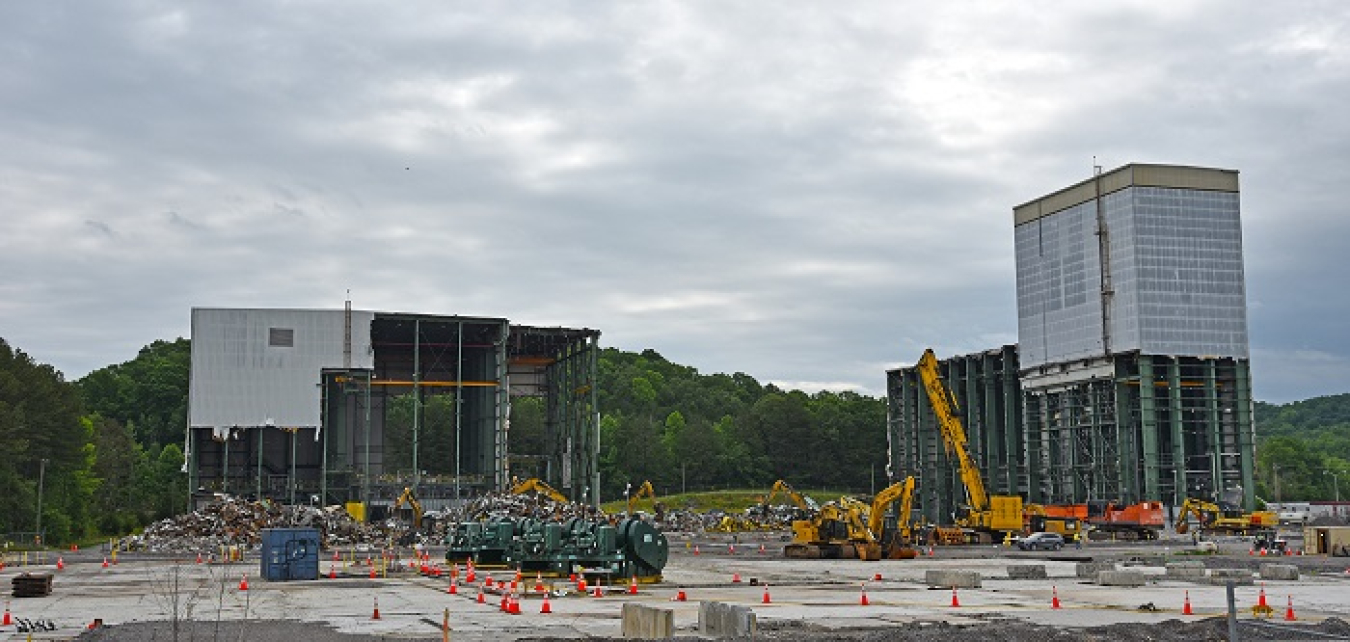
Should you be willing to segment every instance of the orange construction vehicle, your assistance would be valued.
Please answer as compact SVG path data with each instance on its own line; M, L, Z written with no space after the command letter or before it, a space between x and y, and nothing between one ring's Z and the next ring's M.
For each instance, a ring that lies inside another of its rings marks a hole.
M1092 531L1124 539L1156 540L1160 531L1165 527L1165 512L1161 502L1144 502L1128 505L1122 505L1108 501L1093 500L1083 504L1047 505L1042 507L1044 516L1067 519L1076 519L1090 527Z

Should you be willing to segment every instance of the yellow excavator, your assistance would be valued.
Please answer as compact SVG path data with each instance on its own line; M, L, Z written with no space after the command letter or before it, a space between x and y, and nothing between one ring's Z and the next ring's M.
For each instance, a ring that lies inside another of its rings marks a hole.
M931 349L927 349L918 362L917 369L936 417L948 455L957 458L961 478L966 491L967 501L956 518L956 526L963 530L966 541L988 543L997 535L1000 539L1010 533L1017 533L1023 529L1023 499L1017 495L989 496L978 468L968 449L966 434L958 414L959 408L954 397L940 377L937 358Z
M424 511L422 506L411 487L405 487L402 493L396 500L393 506L394 513L404 520L411 524L413 531L421 531Z
M909 475L904 481L892 485L876 495L869 510L868 527L881 544L883 558L892 559L909 559L917 556L913 546L914 526L910 517L913 509L913 493L915 486L915 478ZM896 523L893 527L887 529L885 514L887 506L899 501Z
M785 548L784 555L790 558L809 558L878 560L882 557L880 544L868 528L864 511L857 506L860 502L851 498L843 498L838 502L831 501L821 506L815 516L810 519L796 520L792 523L794 538Z
M513 478L513 485L510 490L511 494L522 494L530 492L534 492L560 503L568 503L567 497L540 479L536 478L530 478L523 481Z
M769 506L772 506L776 497L781 494L789 498L797 508L808 513L814 511L818 508L813 500L804 496L793 489L785 480L779 479L773 485L770 492L761 504L762 510L766 513Z
M654 488L650 480L647 480L635 491L628 494L627 503L627 516L632 517L638 500L645 496L651 498L655 505L655 495Z
M1186 534L1190 529L1189 518L1193 516L1202 532L1246 535L1270 529L1275 529L1278 525L1278 514L1273 511L1256 511L1248 514L1236 506L1228 505L1221 506L1207 501L1188 497L1183 503L1174 527L1178 534Z
M785 556L795 558L853 558L872 561L885 558L898 559L911 558L916 556L907 543L913 532L909 517L912 508L913 476L894 484L878 493L870 504L851 497L842 497L836 502L829 502L823 506L809 519L795 520L792 525L794 533L793 541L785 547ZM900 514L894 531L888 531L885 527L885 514L888 506L897 501L901 501Z

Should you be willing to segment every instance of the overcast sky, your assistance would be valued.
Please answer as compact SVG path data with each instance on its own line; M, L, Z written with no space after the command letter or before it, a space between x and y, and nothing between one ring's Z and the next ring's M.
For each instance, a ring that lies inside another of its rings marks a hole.
M1342 2L794 2L52 2L15 0L0 7L0 337L74 380L99 367L130 360L145 343L188 335L191 307L341 308L348 289L358 309L506 317L517 323L598 328L607 347L650 349L706 373L740 371L787 387L884 393L884 370L914 362L926 346L946 357L1017 342L1012 207L1091 176L1094 159L1108 170L1133 161L1239 169L1256 398L1277 403L1350 391L1350 268L1350 3Z

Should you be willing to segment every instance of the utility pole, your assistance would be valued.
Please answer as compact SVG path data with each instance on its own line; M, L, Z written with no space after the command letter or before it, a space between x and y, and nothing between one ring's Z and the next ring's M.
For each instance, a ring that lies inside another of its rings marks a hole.
M1277 503L1282 503L1280 489L1279 466L1277 463L1272 463L1274 479L1274 489Z
M35 536L38 538L39 545L41 543L42 531L42 503L45 478L45 467L49 461L46 457L40 460L39 485L37 499L36 532Z
M1332 476L1333 480L1335 499L1336 503L1340 501L1339 497L1338 478L1338 473L1327 470L1323 470L1323 474Z

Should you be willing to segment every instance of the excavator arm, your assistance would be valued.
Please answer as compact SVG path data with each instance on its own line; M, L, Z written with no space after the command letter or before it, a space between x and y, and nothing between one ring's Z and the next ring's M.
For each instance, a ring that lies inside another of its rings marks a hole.
M538 478L531 478L523 481L513 480L513 486L510 492L513 494L523 494L532 491L545 496L559 503L568 503L566 496Z
M989 511L990 503L979 469L970 454L964 429L958 415L958 405L940 378L937 359L932 349L927 349L918 362L917 369L934 412L948 453L957 457L961 477L967 492L970 507L976 512Z
M784 480L780 479L774 483L769 494L764 501L762 505L766 507L771 506L773 501L780 493L786 496L800 509L808 511L813 510L811 503L804 496L797 492Z
M643 497L648 497L655 501L655 494L653 486L650 480L646 480L636 491L630 493L627 500L627 515L631 517L634 512L637 501Z
M405 487L405 489L395 502L394 507L396 512L401 510L405 507L412 512L412 524L414 530L420 530L422 526L422 522L424 513L423 507L417 499L413 490L411 487Z
M900 506L897 523L905 537L909 537L909 515L912 508L912 497L915 484L915 479L911 476L902 481L895 483L878 493L873 499L868 517L868 529L875 535L879 535L883 529L885 512L889 505L900 500Z

